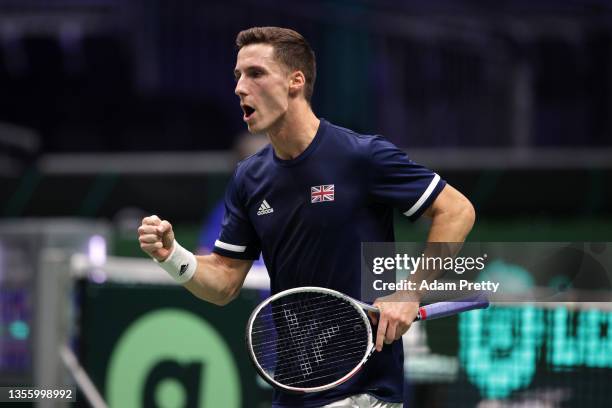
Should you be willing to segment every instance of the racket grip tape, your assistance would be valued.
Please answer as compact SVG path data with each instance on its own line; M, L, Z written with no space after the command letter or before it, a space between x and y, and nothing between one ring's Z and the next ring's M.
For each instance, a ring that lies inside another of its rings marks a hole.
M475 309L483 309L489 307L489 302L485 295L478 295L478 296L461 299L460 300L440 302L427 305L419 308L419 311L416 320L430 320L444 317Z

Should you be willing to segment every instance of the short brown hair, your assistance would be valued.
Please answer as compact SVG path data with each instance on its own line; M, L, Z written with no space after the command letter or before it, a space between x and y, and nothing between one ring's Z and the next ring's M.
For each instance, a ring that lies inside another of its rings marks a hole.
M236 45L238 50L248 45L261 43L273 45L274 51L274 55L277 60L292 70L298 70L302 71L305 77L304 95L306 100L310 103L314 88L314 84L316 79L316 61L314 52L308 43L302 35L291 29L276 27L254 27L241 31L236 38Z

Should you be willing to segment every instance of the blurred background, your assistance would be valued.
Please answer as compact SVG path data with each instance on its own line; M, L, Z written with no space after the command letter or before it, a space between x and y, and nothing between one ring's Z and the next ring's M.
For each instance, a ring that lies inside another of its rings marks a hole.
M241 338L249 311L267 294L265 267L256 265L240 298L223 310L207 305L175 286L140 251L135 232L143 216L155 214L172 221L182 246L204 254L217 236L223 192L237 160L263 141L247 137L234 87L235 35L250 26L275 25L293 28L306 36L317 54L318 73L312 107L317 115L359 132L382 134L407 151L412 159L435 170L474 202L478 216L470 241L612 241L612 7L607 0L513 0L490 2L460 0L431 2L378 0L279 1L113 0L0 0L0 385L52 385L76 384L57 349L67 343L109 406L210 407L269 407L270 391L250 367ZM612 318L608 304L502 306L420 326L405 337L407 402L426 407L461 406L504 407L611 406ZM428 225L396 217L397 240L424 240ZM603 244L585 246L584 259L597 259L611 249ZM184 332L190 340L180 353L163 348L171 341L185 342ZM88 406L87 398L79 391L79 405ZM36 406L58 406L56 402L40 402Z

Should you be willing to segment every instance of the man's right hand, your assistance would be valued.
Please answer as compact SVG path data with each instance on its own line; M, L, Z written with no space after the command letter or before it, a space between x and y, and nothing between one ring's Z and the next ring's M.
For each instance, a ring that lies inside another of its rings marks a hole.
M138 229L138 237L141 249L150 256L161 262L165 260L169 256L172 251L175 237L171 224L165 220L161 220L156 214L148 217L143 218L141 226Z

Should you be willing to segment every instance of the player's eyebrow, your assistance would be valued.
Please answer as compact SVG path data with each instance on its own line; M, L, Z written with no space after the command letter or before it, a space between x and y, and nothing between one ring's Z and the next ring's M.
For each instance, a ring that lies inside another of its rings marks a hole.
M258 70L265 72L268 72L266 68L264 66L258 65L250 65L243 69L244 72L248 72ZM237 80L239 78L241 74L241 69L240 71L238 68L234 69L234 76Z

